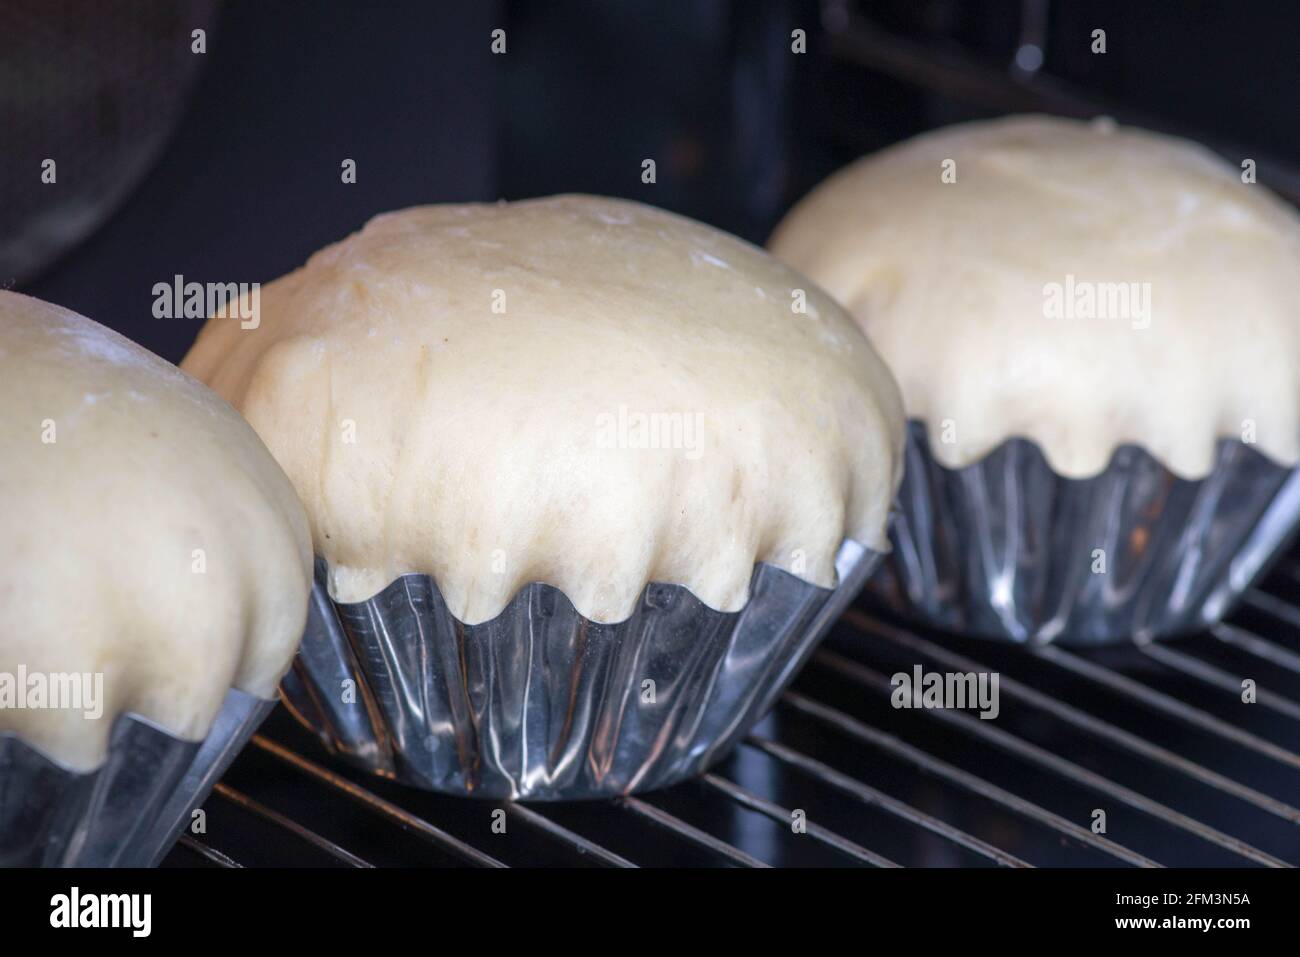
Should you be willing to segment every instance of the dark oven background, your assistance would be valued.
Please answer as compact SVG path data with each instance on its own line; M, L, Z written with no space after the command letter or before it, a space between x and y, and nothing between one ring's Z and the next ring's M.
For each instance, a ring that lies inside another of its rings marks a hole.
M1300 8L1261 0L1053 3L1042 0L887 0L819 3L812 0L619 0L346 3L164 0L94 4L81 0L0 0L0 115L6 129L0 209L0 283L81 311L177 362L197 333L197 320L152 318L152 285L178 273L196 281L266 281L299 265L312 251L357 229L373 213L417 203L486 200L582 191L630 197L691 215L760 243L789 205L834 168L872 149L945 122L1030 110L1088 115L1101 111L1190 134L1259 164L1260 182L1300 197L1286 163L1300 157L1300 124L1291 123L1300 70L1294 47ZM1014 66L1022 45L1042 51L1038 77ZM58 187L39 184L41 160L60 159ZM188 52L195 24L209 29L206 55ZM507 54L491 54L490 32L506 29ZM1094 28L1107 30L1107 53L1089 52ZM645 157L658 163L657 184L639 180ZM807 54L790 54L790 33L807 33ZM357 183L341 183L341 162L357 162Z
M1101 112L1209 141L1234 161L1255 158L1261 181L1294 200L1300 191L1288 164L1300 155L1300 126L1292 122L1300 62L1293 54L1300 7L1259 0L1207 2L895 0L891 2L588 0L382 3L0 0L0 283L86 313L176 362L194 339L200 320L152 318L153 285L179 274L200 282L270 281L380 211L427 202L511 199L571 190L620 195L686 213L761 243L788 206L833 169L865 152L945 122L1033 110L1088 116ZM170 864L845 864L1300 864L1293 796L1300 791L1300 562L1288 558L1221 630L1169 645L1080 654L1050 648L1034 651L911 630L863 608L848 613L775 711L717 772L662 793L607 804L511 807L511 841L485 837L486 806L414 791L339 769L280 708L208 801L208 836L184 838ZM926 667L1001 671L1004 707L996 730L975 719L903 720L885 701L889 674L922 661ZM1247 673L1269 691L1244 718L1232 694ZM1093 835L1085 825L1096 806L1112 808L1110 837ZM790 809L807 810L811 840L790 835ZM41 160L58 157L58 186L40 184ZM208 30L207 53L189 53L194 28ZM490 32L506 29L507 55L491 54ZM1090 53L1091 31L1106 30L1107 54ZM640 182L643 159L657 160L657 184ZM794 29L807 31L807 53L790 54ZM340 182L343 160L357 161L357 183Z

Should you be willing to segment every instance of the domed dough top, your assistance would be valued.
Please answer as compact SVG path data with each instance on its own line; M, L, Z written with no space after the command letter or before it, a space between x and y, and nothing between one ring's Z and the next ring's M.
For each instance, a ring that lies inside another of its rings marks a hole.
M1300 457L1300 217L1260 185L1243 183L1239 171L1194 144L1134 129L1039 117L1019 117L941 129L862 159L819 186L777 228L769 247L849 306L900 382L908 415L926 421L937 460L954 468L976 460L1012 435L1037 440L1058 472L1079 478L1103 470L1118 443L1140 443L1180 476L1202 476L1212 467L1216 437L1254 439L1259 450L1290 466ZM956 182L941 178L949 159Z
M0 707L0 732L11 731L66 766L85 771L103 762L113 720L123 712L136 712L180 737L202 739L231 686L270 699L293 656L304 627L312 561L307 521L288 481L246 422L211 390L125 338L75 313L26 296L0 291L0 635L0 679L14 696L19 676L29 678L28 693ZM35 708L31 682L72 674L102 674L102 714L91 718L96 708Z
M607 622L627 617L648 580L681 583L712 607L733 610L744 605L755 561L771 562L824 586L835 583L834 553L846 535L883 550L887 515L901 470L902 405L891 377L849 318L829 297L755 247L699 223L631 202L568 196L508 204L419 207L376 217L362 231L315 254L305 267L261 289L259 328L210 320L183 365L240 407L284 467L308 508L316 549L332 566L331 592L342 602L368 598L404 572L430 573L458 618L475 623L496 616L520 587L535 580L555 584L590 618Z

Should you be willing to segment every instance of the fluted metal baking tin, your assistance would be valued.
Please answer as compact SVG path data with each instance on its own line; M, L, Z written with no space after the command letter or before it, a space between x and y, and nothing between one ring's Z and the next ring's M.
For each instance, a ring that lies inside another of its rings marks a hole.
M918 616L949 630L1014 640L1089 645L1131 640L1142 641L1199 630L1221 619L1293 536L1300 513L1300 470L1285 469L1241 441L1220 441L1214 469L1202 480L1180 480L1141 447L1118 447L1104 472L1087 479L1066 479L1054 473L1037 444L1022 438L1010 439L979 461L958 469L945 468L931 457L923 423L909 423L905 475L891 532L893 553L869 587L900 613Z
M208 735L200 742L181 740L134 713L123 715L113 724L107 761L93 772L76 772L62 766L11 733L0 734L0 866L144 867L158 865L191 820L190 816L275 704L232 688L227 695Z
M596 798L663 787L700 771L725 753L772 705L821 636L861 587L881 556L847 539L837 554L838 587L821 589L769 564L756 565L747 606L734 614L712 610L679 584L648 584L631 618L611 625L589 621L554 587L536 582L521 589L497 619L467 626L451 614L428 575L404 575L369 601L335 605L327 595L325 562L319 561L305 641L281 689L289 707L332 751L364 769L426 789L481 797L546 800ZM354 701L343 693L355 687Z

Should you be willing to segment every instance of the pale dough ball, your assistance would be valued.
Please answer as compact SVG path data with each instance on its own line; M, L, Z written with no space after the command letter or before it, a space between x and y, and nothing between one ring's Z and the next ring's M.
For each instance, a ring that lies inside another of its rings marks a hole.
M771 562L822 586L835 584L834 554L845 536L884 550L887 515L900 476L903 417L895 382L846 313L807 280L749 244L704 225L635 203L581 195L504 204L428 206L383 215L261 291L259 328L213 318L182 365L242 410L284 468L308 508L316 550L331 566L331 593L342 602L366 599L406 572L431 574L457 618L476 623L496 616L520 587L534 580L557 585L590 619L625 619L647 581L679 582L715 609L742 608L756 561Z
M86 717L91 710L0 707L0 731L12 731L67 767L85 771L103 762L114 718L132 711L187 740L203 738L231 686L271 699L302 635L313 561L306 518L289 482L247 423L215 393L153 354L82 316L30 297L0 291L0 684L6 675L102 674L101 716Z
M954 468L976 461L1012 435L1035 439L1058 472L1078 478L1102 471L1119 443L1140 444L1180 476L1201 477L1212 468L1217 437L1243 439L1288 467L1300 458L1300 218L1262 185L1242 182L1242 172L1197 145L1135 129L1032 116L947 127L864 158L830 178L796 206L773 235L769 248L847 305L899 380L909 416L926 422L937 461Z

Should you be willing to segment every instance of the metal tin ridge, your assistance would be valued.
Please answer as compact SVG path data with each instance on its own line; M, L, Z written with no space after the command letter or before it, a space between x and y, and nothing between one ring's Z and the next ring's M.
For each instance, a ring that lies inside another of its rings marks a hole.
M769 709L824 633L865 582L881 555L847 539L837 553L838 587L821 589L769 564L756 565L747 606L733 614L710 609L679 584L648 584L632 617L604 625L585 619L556 587L536 582L521 589L497 619L468 626L450 614L434 582L426 575L405 575L365 602L336 605L326 594L327 566L319 559L306 637L281 690L289 707L332 751L359 767L426 789L481 797L546 800L597 798L663 787L700 771L719 758Z
M932 458L923 422L909 422L905 474L891 531L892 554L870 588L896 611L954 631L1012 640L1092 645L1131 640L1143 641L1199 630L1221 619L1293 537L1300 514L1300 470L1283 468L1241 441L1220 440L1214 469L1201 480L1180 480L1144 449L1130 444L1117 448L1105 470L1092 478L1068 480L1053 471L1037 444L1022 438L1010 439L979 461L959 469L947 469Z
M227 695L208 735L201 742L181 740L136 714L117 717L111 733L107 761L93 772L75 772L48 757L11 732L0 733L0 866L149 867L159 863L191 820L190 816L275 704L232 688Z

